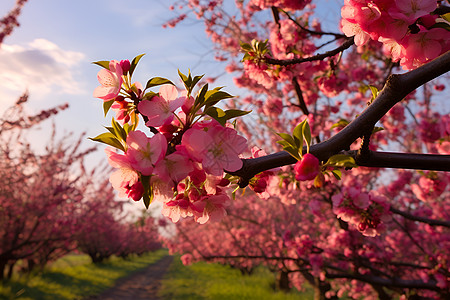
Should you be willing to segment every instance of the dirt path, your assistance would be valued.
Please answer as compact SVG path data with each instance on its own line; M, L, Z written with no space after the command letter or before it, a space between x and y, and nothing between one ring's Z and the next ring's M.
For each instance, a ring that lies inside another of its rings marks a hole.
M158 290L160 286L160 282L167 270L173 260L173 256L164 256L162 259L142 270L138 271L130 276L123 279L118 280L117 284L99 295L86 298L85 300L150 300L159 299L157 296Z

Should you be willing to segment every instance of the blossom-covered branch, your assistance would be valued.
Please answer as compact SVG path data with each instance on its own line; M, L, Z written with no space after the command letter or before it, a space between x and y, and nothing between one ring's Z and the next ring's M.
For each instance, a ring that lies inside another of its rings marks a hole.
M333 155L343 151L349 150L351 144L367 132L371 132L377 122L396 104L418 87L435 78L450 71L450 51L444 54L430 62L416 69L403 74L391 75L385 85L376 98L360 115L334 136L327 140L311 146L310 152L322 161L326 161ZM406 154L386 153L372 151L365 157L355 156L356 160L361 166L394 168L427 169L449 171L449 155ZM250 159L243 159L243 168L231 174L241 177L240 186L243 187L247 185L250 178L263 171L295 163L295 159L288 153L283 151L262 157Z

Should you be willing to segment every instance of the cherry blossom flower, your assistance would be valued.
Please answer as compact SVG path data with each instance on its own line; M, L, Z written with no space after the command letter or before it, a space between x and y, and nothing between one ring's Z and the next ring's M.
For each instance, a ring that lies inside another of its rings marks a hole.
M113 167L118 169L110 175L110 182L114 189L118 191L120 197L126 197L131 198L136 201L140 200L142 196L143 192L143 187L141 182L139 182L139 174L132 168L131 164L125 155L118 154L111 148L106 148L105 152L108 158L108 163Z
M203 169L210 174L220 176L223 174L223 170L231 171L236 171L242 167L242 162L239 156L247 147L247 140L243 137L238 135L235 129L223 127L218 125L211 128L207 131L191 128L183 135L182 142L190 156L195 160L202 163Z
M404 20L410 24L414 23L417 19L423 16L428 14L436 9L437 5L437 0L396 0L395 3L396 6L388 10L388 12L393 18L400 19Z
M147 126L152 126L156 127L161 126L166 124L170 124L174 117L173 112L178 108L182 106L185 100L185 97L178 97L178 92L176 88L172 85L162 85L159 91L159 96L155 96L148 100L141 101L138 106L139 111L144 115L148 117L148 121L146 123Z
M202 215L199 217L195 217L195 221L200 224L204 224L209 221L215 222L220 221L223 217L227 215L227 213L224 206L230 198L225 194L219 194L217 195L208 195L204 197L199 201L194 202L193 206L195 207L197 211L203 211Z
M303 155L302 159L295 164L294 169L296 174L295 176L296 180L301 181L312 180L319 174L320 170L320 163L318 159L313 155L309 153L307 153Z
M172 181L177 183L188 176L190 172L194 171L193 163L189 159L187 156L182 154L178 152L176 152L166 156L163 160L162 160L157 163L155 167L154 173L159 176L162 180L167 181Z
M127 138L127 143L128 147L126 155L132 167L136 170L140 172L144 175L151 175L155 166L165 155L167 148L167 142L164 136L159 133L150 138L147 137L144 132L138 130L130 132Z
M98 80L101 85L96 88L93 93L93 96L97 98L103 99L104 101L108 101L114 99L119 93L122 85L123 79L122 80L123 71L121 66L119 62L115 60L111 60L109 64L109 70L105 69L100 70L97 75Z

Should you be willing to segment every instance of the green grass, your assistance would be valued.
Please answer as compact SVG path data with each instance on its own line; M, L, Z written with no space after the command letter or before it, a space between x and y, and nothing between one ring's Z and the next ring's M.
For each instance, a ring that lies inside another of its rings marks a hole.
M181 263L180 259L176 257L164 279L159 294L162 299L212 299L216 300L223 299L252 299L259 300L263 299L267 300L312 299L313 295L312 289L302 293L294 290L289 293L285 293L280 291L274 291L275 279L274 275L264 268L259 268L251 275L241 275L240 271L227 266L216 264L209 264L201 262L189 266L185 266Z
M97 265L91 264L88 256L84 255L69 255L57 261L50 267L40 274L28 276L15 277L9 282L0 285L0 299L38 299L47 300L81 299L87 296L97 294L114 285L115 281L120 278L128 275L157 261L167 254L167 250L159 250L140 257L134 257L128 260L124 260L119 258L112 258L106 262Z

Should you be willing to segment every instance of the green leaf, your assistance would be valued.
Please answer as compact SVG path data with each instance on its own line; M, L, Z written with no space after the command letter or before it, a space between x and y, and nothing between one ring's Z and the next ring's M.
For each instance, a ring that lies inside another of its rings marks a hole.
M216 104L220 101L224 99L231 98L235 97L226 92L222 91L220 91L220 88L217 88L206 92L205 97L205 103L204 101L205 108L207 108Z
M101 134L94 138L89 138L89 139L94 141L103 143L111 146L121 150L125 152L124 146L122 144L112 133L108 132Z
M127 135L127 134L121 125L117 122L116 122L114 118L112 118L112 126L114 130L116 137L120 140L126 141Z
M334 176L336 179L341 180L342 174L342 173L339 169L335 169L330 172L334 175Z
M105 118L109 110L114 102L114 98L113 100L111 100L103 102L103 107Z
M296 145L298 149L301 149L303 146L303 124L301 123L294 128L293 135L294 140Z
M375 86L369 85L369 87L372 93L373 97L374 100L378 95L379 91L378 90Z
M208 84L206 83L202 88L198 94L195 100L194 105L195 106L199 105L198 106L199 108L204 105L203 104L205 99L205 96L208 90Z
M137 65L140 60L145 54L141 54L141 55L136 56L132 61L130 65L130 68L129 70L130 78L134 72L135 69Z
M250 51L252 51L253 50L251 45L250 44L241 42L240 45L241 49L242 49L247 52Z
M149 100L153 97L159 94L152 91L150 91L146 93L145 94L143 98L143 100Z
M358 166L355 161L351 156L343 154L337 154L332 156L328 159L328 160L325 165L329 166L342 167L347 167L349 168L358 167Z
M209 107L204 113L210 116L216 120L223 126L225 125L226 121L225 115L226 116L225 112L221 109L217 107Z
M288 134L284 133L275 133L278 135L284 140L289 143L292 147L296 147L296 144L293 138L293 137Z
M283 150L287 152L292 156L298 160L301 160L301 157L300 157L298 149L295 148L291 146L287 146L283 147Z
M109 70L109 63L111 62L107 61L97 61L92 63L100 66L108 70Z
M380 131L384 130L384 128L382 127L374 127L373 131L372 129L372 134L373 134Z
M192 81L191 85L191 89L193 89L198 82L205 76L203 75L198 75L200 76L195 76Z
M186 82L188 79L188 77L182 73L181 72L178 68L178 73L183 82Z
M250 113L252 111L246 111L234 109L228 109L230 110L226 110L225 113L226 120L230 120L230 119L246 115Z
M171 81L165 78L159 77L154 77L149 80L148 81L146 85L146 89L156 86L162 85L165 84L169 84L174 85Z
M309 153L309 149L311 144L311 132L309 124L307 121L307 119L306 119L303 121L304 123L302 130L303 136L306 142L307 149L307 153Z
M148 209L150 205L153 200L154 196L153 191L153 187L150 183L150 180L151 176L146 176L142 175L141 178L141 182L143 186L144 190L143 197L143 201L146 208Z
M109 127L105 126L106 129L115 136L115 132L113 127Z
M348 125L349 123L349 121L345 119L340 119L338 122L334 123L331 127L331 129L338 127L344 127Z
M441 18L448 22L450 22L450 13L445 13L447 14L440 15Z

